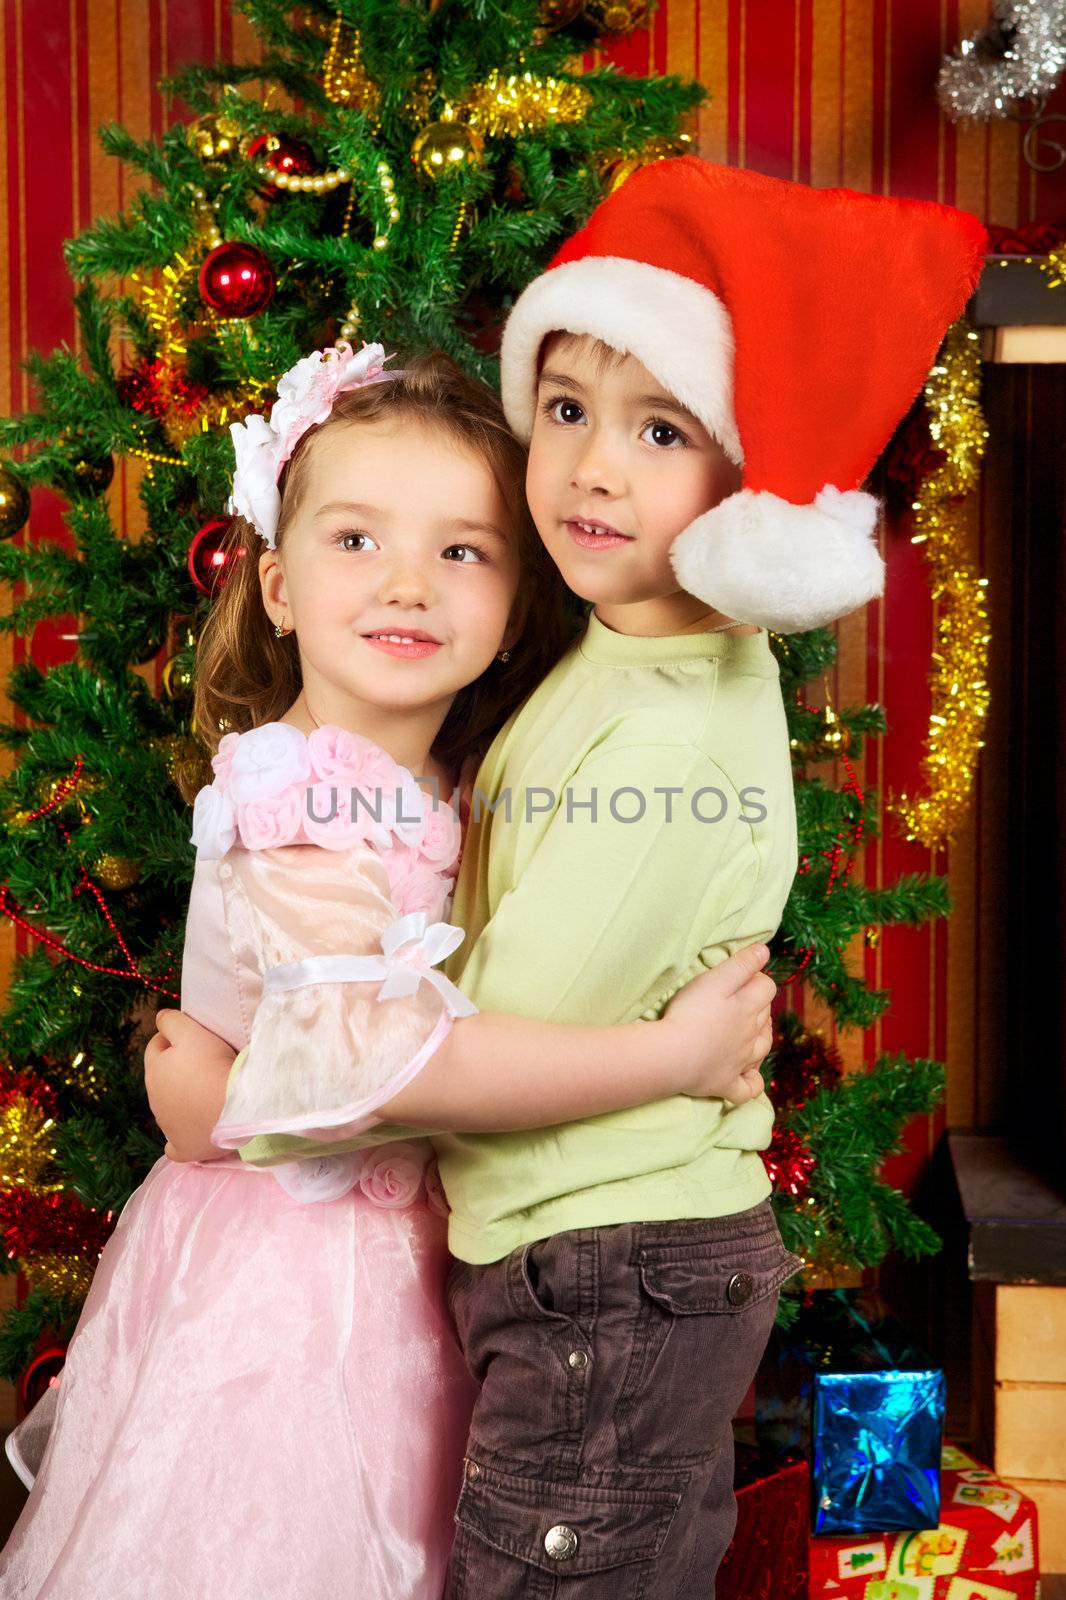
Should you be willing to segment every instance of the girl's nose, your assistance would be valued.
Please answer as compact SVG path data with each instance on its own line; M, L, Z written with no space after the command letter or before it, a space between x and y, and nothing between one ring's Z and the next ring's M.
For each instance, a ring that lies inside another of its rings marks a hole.
M384 571L379 587L379 599L385 603L392 602L410 606L417 605L428 606L434 598L433 580L426 564L418 558L398 556Z

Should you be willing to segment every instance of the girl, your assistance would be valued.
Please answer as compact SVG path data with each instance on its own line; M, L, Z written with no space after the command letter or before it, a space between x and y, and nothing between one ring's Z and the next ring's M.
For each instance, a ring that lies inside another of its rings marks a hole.
M443 1581L472 1390L444 1309L445 1210L422 1139L380 1144L366 1152L257 1170L231 1152L264 1132L336 1140L383 1128L382 1112L417 1072L438 1075L442 1127L528 1126L678 1092L751 1095L768 1042L769 979L757 973L752 951L692 984L654 1027L574 1028L478 1013L433 965L463 937L443 921L460 842L453 814L432 792L450 793L460 756L480 749L566 645L559 592L521 502L522 457L489 393L440 356L388 373L380 345L355 353L346 344L308 357L282 379L273 413L236 426L235 507L267 546L258 563L239 562L202 634L199 699L201 729L230 722L193 815L197 860L186 935L182 1007L244 1054L227 1088L207 1071L172 1080L163 1051L150 1073L153 1109L184 1163L161 1160L128 1204L104 1253L67 1359L51 1438L26 1508L0 1560L0 1590L7 1600L176 1600L222 1592L232 1600L289 1600L322 1594L437 1600ZM214 1140L194 1152L184 1134L209 1108Z

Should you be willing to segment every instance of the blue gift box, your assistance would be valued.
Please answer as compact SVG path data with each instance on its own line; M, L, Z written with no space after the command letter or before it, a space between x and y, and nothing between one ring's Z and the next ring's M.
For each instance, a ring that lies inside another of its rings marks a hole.
M759 1374L757 1386L757 1425L761 1441L772 1448L802 1450L810 1462L813 1532L832 1535L937 1527L940 1507L940 1463L945 1403L944 1375L915 1344L874 1295L860 1290L817 1291L791 1328L776 1333Z

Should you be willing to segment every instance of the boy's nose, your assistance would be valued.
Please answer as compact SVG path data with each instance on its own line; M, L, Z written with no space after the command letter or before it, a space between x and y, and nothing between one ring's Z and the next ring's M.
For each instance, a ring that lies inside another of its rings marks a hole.
M573 465L572 478L573 487L581 492L594 494L617 495L621 490L622 476L620 466L607 441L598 435L590 438L581 451Z

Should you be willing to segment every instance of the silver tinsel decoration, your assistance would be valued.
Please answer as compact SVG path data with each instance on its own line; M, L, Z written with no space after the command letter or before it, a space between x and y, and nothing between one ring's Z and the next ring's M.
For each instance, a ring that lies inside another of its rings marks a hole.
M942 108L952 120L1016 117L1027 100L1037 116L1066 68L1066 0L996 0L987 27L961 44L957 52L945 58L939 75L938 94Z

